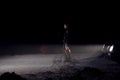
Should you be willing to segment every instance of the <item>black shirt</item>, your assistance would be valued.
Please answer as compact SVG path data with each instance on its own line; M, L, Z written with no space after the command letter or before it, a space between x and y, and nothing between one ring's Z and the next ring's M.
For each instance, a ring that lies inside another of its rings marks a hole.
M64 38L63 42L67 44L68 42L68 29L64 29Z

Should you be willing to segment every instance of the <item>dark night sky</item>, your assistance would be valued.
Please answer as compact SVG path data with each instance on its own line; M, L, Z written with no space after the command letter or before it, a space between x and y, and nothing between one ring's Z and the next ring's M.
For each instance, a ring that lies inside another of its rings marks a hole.
M78 6L80 7L74 7L64 8L64 12L62 9L62 11L54 9L55 10L47 9L43 9L41 10L28 8L20 9L22 8L17 8L11 9L13 8L7 8L7 10L3 11L1 15L2 16L1 21L2 19L0 33L0 41L1 43L6 42L29 42L48 43L61 43L63 38L63 21L68 24L69 28L69 41L72 43L95 43L99 43L111 40L112 39L119 39L119 32L117 27L119 27L119 23L118 18L119 17L117 13L114 9L108 8L94 7L96 6L91 7L87 6L88 7L82 6Z

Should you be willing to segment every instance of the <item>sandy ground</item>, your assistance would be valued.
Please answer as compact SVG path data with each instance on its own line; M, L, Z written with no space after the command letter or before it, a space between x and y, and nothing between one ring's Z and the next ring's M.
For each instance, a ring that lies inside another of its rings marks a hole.
M63 50L63 46L61 45L11 45L13 46L8 46L3 48L2 46L0 49L0 53L4 53L6 54L7 52L7 55L3 56L3 54L0 58L0 73L9 72L7 71L12 72L13 72L13 71L19 74L22 74L35 73L49 69L51 69L52 63L53 65L53 60L57 58L59 58L64 54ZM70 45L70 48L72 52L72 57L79 60L82 63L86 62L85 60L86 58L90 58L90 61L93 57L94 58L102 54L98 52L102 49L102 45ZM11 55L8 55L9 54Z

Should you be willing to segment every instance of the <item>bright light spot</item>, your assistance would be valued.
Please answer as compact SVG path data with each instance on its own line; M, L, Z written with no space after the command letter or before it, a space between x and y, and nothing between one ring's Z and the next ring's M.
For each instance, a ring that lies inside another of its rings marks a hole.
M110 52L112 52L114 47L114 45L112 45L109 49Z

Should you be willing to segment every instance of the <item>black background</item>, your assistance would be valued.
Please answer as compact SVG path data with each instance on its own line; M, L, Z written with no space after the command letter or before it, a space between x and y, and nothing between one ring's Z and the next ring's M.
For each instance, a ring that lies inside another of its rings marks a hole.
M66 6L66 4L63 5L65 6L59 7L60 8L53 6L54 7L35 6L37 7L23 6L25 7L18 5L20 6L6 6L8 7L3 6L3 10L1 12L1 21L0 38L0 42L3 43L62 43L63 37L64 32L63 25L65 22L69 27L69 43L103 43L110 40L119 40L119 11L115 8L109 6L97 5L97 4L93 6L94 5L86 5L88 4L83 5L77 4Z

